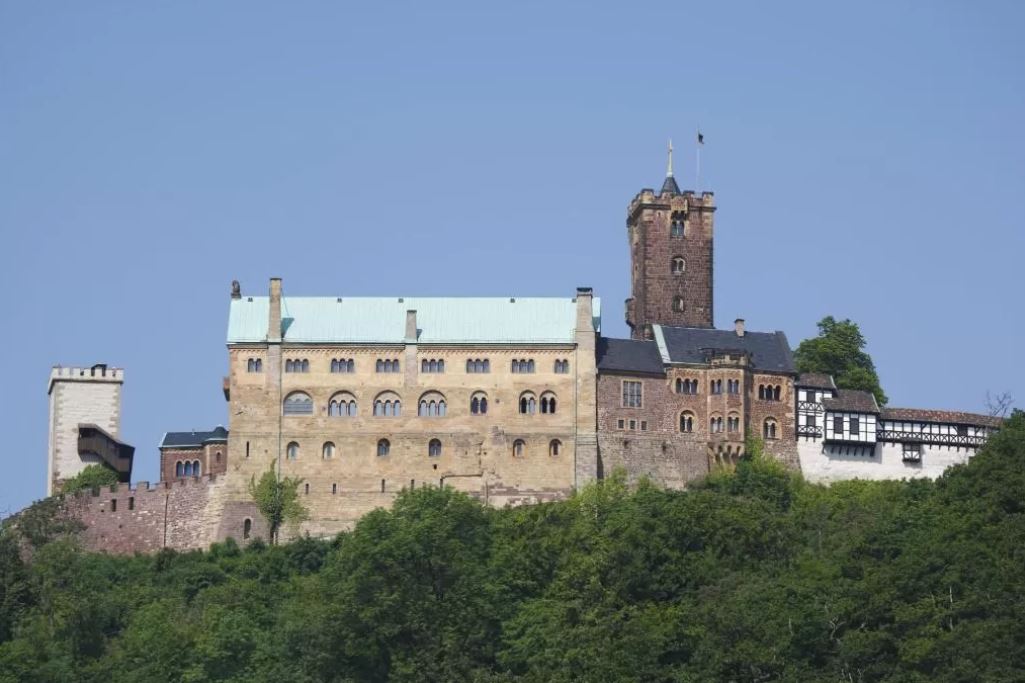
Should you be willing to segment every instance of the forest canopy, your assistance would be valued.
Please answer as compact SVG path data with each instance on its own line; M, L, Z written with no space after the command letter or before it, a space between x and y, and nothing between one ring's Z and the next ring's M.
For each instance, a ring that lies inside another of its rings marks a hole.
M331 540L301 539L281 546L218 544L207 551L118 557L85 552L63 533L27 553L13 526L0 533L0 681L492 681L721 681L824 680L861 681L1019 681L1025 678L1025 416L1017 412L967 466L954 467L938 480L811 485L769 460L754 457L683 492L628 486L617 476L588 487L566 502L493 510L451 489L421 488L403 493L392 508L366 515L352 531Z

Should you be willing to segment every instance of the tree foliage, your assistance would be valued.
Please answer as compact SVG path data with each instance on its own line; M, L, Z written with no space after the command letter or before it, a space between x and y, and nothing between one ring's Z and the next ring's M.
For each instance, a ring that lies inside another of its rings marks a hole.
M303 479L294 477L280 478L273 463L258 481L254 478L250 481L249 492L268 524L271 543L276 543L282 525L296 526L308 518L308 511L302 504L299 497L298 488Z
M865 352L866 341L858 325L848 319L837 321L830 315L818 322L819 335L802 341L793 355L798 372L821 373L832 375L838 388L868 391L874 394L880 406L886 405L888 399L882 388L873 362L869 354Z
M75 476L65 481L61 489L62 493L70 495L80 491L115 486L118 482L118 474L111 469L101 464L93 464L87 466Z
M392 509L369 513L351 531L329 541L303 538L275 547L256 542L243 549L231 541L197 552L118 557L84 552L66 537L52 539L26 560L8 535L0 534L0 682L287 681L524 681L1019 681L1025 678L1025 417L1017 412L967 465L952 468L936 481L844 482L828 487L811 485L759 453L754 442L733 473L721 472L685 492L665 491L645 482L630 488L620 472L564 502L495 510L450 489L419 489L401 494Z

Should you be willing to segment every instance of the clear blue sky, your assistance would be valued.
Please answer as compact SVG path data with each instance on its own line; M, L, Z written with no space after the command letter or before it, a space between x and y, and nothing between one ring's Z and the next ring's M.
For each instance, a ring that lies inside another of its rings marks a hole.
M666 138L675 138L680 185L693 187L694 129L704 131L703 183L717 193L716 318L721 327L741 315L753 330L783 329L795 347L825 314L852 318L863 327L892 405L981 410L986 389L1025 396L1023 286L1025 243L1025 4L1016 2L700 3L164 3L50 3L1 0L0 5L0 202L4 445L0 511L14 511L45 492L49 367L103 361L126 368L122 433L136 448L136 479L157 480L158 442L164 431L211 427L228 419L219 383L226 370L225 332L230 280L238 278L246 293L264 293L272 275L293 295L572 295L577 285L592 285L604 299L604 332L624 336L622 301L629 295L625 207L637 190L662 183Z

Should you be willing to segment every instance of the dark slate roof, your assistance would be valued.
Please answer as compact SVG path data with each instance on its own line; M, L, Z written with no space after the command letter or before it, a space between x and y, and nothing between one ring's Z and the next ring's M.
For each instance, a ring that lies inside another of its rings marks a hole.
M723 330L661 326L662 331L671 362L676 363L703 364L708 362L710 352L740 352L749 354L752 368L763 371L791 373L795 372L792 353L784 333L779 331L771 333L747 332L742 336L738 336L735 330Z
M825 397L823 401L824 408L828 411L837 411L871 413L879 413L880 409L873 394L869 392L857 390L838 389L834 398Z
M664 375L664 370L660 354L656 342L645 340L619 339L601 337L598 341L597 348L597 362L598 370L602 372L625 372Z
M796 386L819 389L826 389L835 390L836 386L831 375L819 373L801 373L796 382Z
M884 408L881 413L881 418L886 420L930 422L935 423L958 424L992 427L1000 427L1003 422L1002 418L972 413L953 411L906 408Z
M660 192L661 195L677 195L681 194L680 189L673 176L667 176L664 182Z
M159 448L166 448L197 447L206 443L217 442L226 442L228 435L228 430L219 425L214 429L210 431L170 432L165 433Z

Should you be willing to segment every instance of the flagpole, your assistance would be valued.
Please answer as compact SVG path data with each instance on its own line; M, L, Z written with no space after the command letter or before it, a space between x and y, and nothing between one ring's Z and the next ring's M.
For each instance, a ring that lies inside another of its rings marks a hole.
M701 189L701 149L702 145L700 133L699 131L696 146L696 183L695 190L698 195L700 195Z

